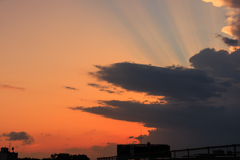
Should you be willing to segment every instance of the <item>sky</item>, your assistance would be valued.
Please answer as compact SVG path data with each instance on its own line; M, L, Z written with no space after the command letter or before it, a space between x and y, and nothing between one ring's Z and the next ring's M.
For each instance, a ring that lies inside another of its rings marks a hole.
M0 7L0 117L0 147L14 147L20 157L47 158L54 153L85 154L92 159L99 157L116 155L116 145L138 143L169 144L172 149L182 149L194 147L235 144L240 143L239 135L240 105L240 55L239 44L240 32L240 0L153 0L149 1L141 0L106 0L102 1L94 0L88 1L68 0L0 0Z

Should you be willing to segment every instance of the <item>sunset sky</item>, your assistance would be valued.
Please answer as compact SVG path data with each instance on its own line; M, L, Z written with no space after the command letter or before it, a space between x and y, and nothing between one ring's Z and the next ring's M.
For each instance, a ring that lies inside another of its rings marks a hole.
M15 152L19 152L19 157L48 158L53 153L85 154L92 159L99 157L116 155L116 144L139 143L139 136L143 135L142 143L169 144L174 149L183 149L193 147L202 147L214 145L223 145L240 143L240 52L239 48L240 28L240 0L234 0L64 0L0 0L0 142L0 147L15 147Z

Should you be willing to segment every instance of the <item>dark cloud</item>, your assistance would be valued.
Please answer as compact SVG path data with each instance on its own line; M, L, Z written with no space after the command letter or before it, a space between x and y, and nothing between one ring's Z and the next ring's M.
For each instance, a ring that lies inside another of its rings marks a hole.
M104 91L110 93L110 94L113 93L121 94L123 91L116 90L116 88L115 88L112 90L109 89L110 87L98 84L92 83L88 83L88 85L99 89L100 91Z
M227 37L223 37L222 35L219 35L215 36L221 38L223 42L229 46L239 46L239 40L235 39L231 39Z
M166 96L168 98L173 98L180 101L192 101L205 100L212 97L220 97L222 92L226 92L226 87L220 84L215 82L214 78L210 77L205 71L196 69L192 69L181 67L174 67L176 66L168 67L159 67L147 65L139 64L125 62L123 63L118 63L107 66L95 66L100 70L90 74L94 76L99 80L106 81L116 86L121 87L127 90L131 91L144 92L150 95Z
M238 46L239 44L238 45L238 40L232 39L226 37L222 37L222 39L224 42L226 44L230 46Z
M238 143L240 142L238 139L240 131L239 116L240 110L238 106L233 107L219 106L213 106L205 104L188 103L164 104L145 104L128 101L118 101L105 101L106 106L93 107L89 108L78 108L78 110L103 116L108 118L133 122L142 122L147 127L153 127L157 128L157 131L150 131L149 136L145 135L136 137L132 136L128 138L133 138L143 142L164 143L169 144L176 149L191 147L195 147L211 145L220 145Z
M140 143L143 138L143 135L140 135L136 137L132 136L129 136L128 139L136 139L140 141ZM137 141L132 141L135 142Z
M116 155L117 148L117 144L115 143L108 143L107 146L101 147L103 146L94 146L90 148L94 151L94 152L102 154L103 156L107 155L105 156L111 156Z
M222 129L227 128L232 129L240 127L240 126L236 120L240 120L240 119L236 113L239 113L239 109L230 109L224 106L218 107L213 106L204 104L190 103L163 104L145 104L129 101L121 101L114 100L110 101L103 101L107 106L100 106L96 107L86 108L79 107L74 109L96 114L101 115L108 118L133 122L140 122L144 123L146 127L152 127L170 129L168 128L177 129L211 129L214 125L214 128Z
M138 136L133 138L139 140L141 143L144 138L144 135L140 135Z
M173 129L163 129L157 128L159 129L149 131L149 135L143 135L143 138L142 143L153 142L151 143L160 144L166 144L170 145L171 149L171 150L180 149L194 148L212 146L232 144L236 144L240 143L238 132L234 131L224 130L220 131L208 130L193 130Z
M239 83L240 81L240 50L235 51L230 54L229 52L225 50L221 50L217 51L213 48L212 49L208 48L207 48L190 58L190 60L189 60L191 64L194 68L203 70L211 74L212 76L217 77L230 79L229 84L233 79L235 83Z
M34 143L34 141L33 137L28 134L29 133L23 132L12 132L8 133L3 133L2 136L5 137L9 137L4 140L11 141L22 141L22 145L27 145L27 144L29 145L33 143Z
M21 87L17 87L9 85L4 85L0 84L0 88L3 89L10 89L21 90L25 90L25 88Z
M79 90L77 88L66 86L62 86L66 89L75 90Z
M175 147L195 147L210 145L222 145L226 144L239 143L238 136L240 132L240 107L240 82L240 49L230 53L225 50L216 51L215 49L206 48L190 58L191 69L182 67L163 67L123 62L125 63L118 63L107 66L95 66L100 70L90 73L100 81L104 81L116 86L121 87L129 91L142 92L155 96L165 96L166 103L142 103L134 100L128 101L111 100L107 101L99 101L99 106L94 106L89 108L81 107L69 108L75 110L80 110L86 112L103 116L107 118L132 122L141 122L147 127L152 127L157 129L154 131L149 131L149 135L143 135L144 141L148 141L152 140L156 144L158 139L160 143L164 143L169 144ZM140 136L136 137L130 136L129 138L140 140Z

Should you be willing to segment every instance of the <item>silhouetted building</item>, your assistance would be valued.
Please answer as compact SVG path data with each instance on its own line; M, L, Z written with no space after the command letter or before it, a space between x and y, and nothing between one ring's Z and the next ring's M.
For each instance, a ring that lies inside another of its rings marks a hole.
M159 158L171 158L170 146L169 145L161 144L150 144L150 142L146 143L148 144L133 144L121 145L117 145L117 156L111 157L102 157L97 159L100 160L130 160L128 159L135 160L155 160Z
M216 155L221 155L225 154L224 150L218 149L220 150L213 150L213 154Z
M187 160L185 159L192 160L240 160L240 144L236 144L219 146L212 146L197 148L191 148L187 149L175 150L170 151L170 147L169 145L157 144L152 144L148 143L146 144L135 144L121 145L117 145L117 156L105 157L101 157L96 159L99 160L161 160L165 159L174 160L176 159L181 160Z
M4 147L2 148L1 149L0 156L0 160L17 160L18 158L18 153L10 152L9 153L8 148Z
M135 160L137 159L148 158L153 159L165 157L171 157L170 147L169 145L161 144L150 144L150 142L146 143L148 144L135 144L121 145L117 145L117 157L122 157L125 159L124 157L127 157L127 159L134 158Z

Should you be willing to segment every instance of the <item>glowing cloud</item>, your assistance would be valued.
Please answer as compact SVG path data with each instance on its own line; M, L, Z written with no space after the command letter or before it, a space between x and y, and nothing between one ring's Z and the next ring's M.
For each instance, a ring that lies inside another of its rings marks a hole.
M240 1L238 0L202 0L205 2L212 2L214 6L219 7L225 6L228 7L235 8L239 8L240 6Z
M213 5L217 7L221 7L223 6L228 7L227 16L228 17L226 21L228 24L228 26L223 27L221 31L237 39L230 39L226 37L222 37L222 38L224 42L225 43L230 46L230 50L234 51L240 48L238 42L236 46L236 43L233 45L227 42L235 42L239 40L240 36L240 1L238 0L202 0L205 2L212 2Z

